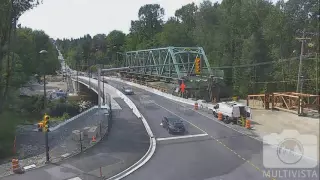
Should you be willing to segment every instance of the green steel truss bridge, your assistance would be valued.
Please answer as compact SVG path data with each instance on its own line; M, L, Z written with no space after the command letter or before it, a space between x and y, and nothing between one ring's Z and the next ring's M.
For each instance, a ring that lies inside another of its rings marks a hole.
M135 75L150 76L169 79L180 79L184 77L207 78L212 77L216 77L223 78L223 70L212 70L209 63L208 59L202 47L167 47L165 48L160 48L143 50L133 51L128 52L121 54L123 55L121 67L126 67L121 70L121 73L123 73ZM200 57L200 74L195 75L195 59Z

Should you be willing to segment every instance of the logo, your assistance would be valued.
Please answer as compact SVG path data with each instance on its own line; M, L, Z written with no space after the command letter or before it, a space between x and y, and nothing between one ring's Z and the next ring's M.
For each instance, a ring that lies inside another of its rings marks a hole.
M264 136L263 139L264 143L263 148L263 163L266 168L313 168L317 166L318 162L318 155L317 142L318 144L317 136L313 135L301 134L295 130L285 130L280 134L274 133Z

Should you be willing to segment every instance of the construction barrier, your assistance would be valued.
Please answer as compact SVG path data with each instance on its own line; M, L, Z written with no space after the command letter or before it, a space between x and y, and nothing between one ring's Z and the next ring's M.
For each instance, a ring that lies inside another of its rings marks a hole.
M223 114L220 112L218 112L218 120L221 121L223 120Z
M194 105L194 109L197 110L198 110L199 106L198 108L198 103L195 103Z
M246 125L244 126L248 129L252 128L251 127L251 123L250 120L246 120Z
M12 159L12 168L13 172L17 174L21 174L25 172L21 169L21 168L19 164L19 160L17 159Z

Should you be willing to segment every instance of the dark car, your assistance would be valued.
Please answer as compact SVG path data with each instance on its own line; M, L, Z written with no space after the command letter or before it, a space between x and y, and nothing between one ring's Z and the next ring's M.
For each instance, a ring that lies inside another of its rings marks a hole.
M126 95L133 95L134 93L132 89L133 88L127 87L122 87L122 92Z
M170 134L175 133L185 133L186 129L185 128L183 121L178 118L174 117L164 117L162 121L162 126L167 129Z

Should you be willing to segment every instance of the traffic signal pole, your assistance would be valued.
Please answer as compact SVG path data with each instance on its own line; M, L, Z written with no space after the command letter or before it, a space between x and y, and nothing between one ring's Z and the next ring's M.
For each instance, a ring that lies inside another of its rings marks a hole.
M46 154L45 152L46 156L46 162L44 163L48 163L50 158L49 155L49 151L48 138L49 124L49 120L50 118L46 113L43 118L43 125L42 130L45 134L45 144Z
M48 131L46 128L45 135L45 139L46 153L46 163L50 162L49 161L49 152L48 137Z

